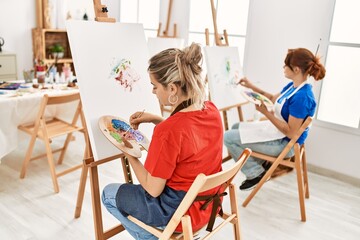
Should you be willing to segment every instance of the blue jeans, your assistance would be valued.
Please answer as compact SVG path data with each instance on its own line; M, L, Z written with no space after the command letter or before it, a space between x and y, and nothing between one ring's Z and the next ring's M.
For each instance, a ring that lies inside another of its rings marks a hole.
M283 139L275 140L264 142L251 143L243 144L241 142L240 136L238 128L240 123L232 125L232 129L228 130L224 133L224 143L233 159L234 159L236 162L245 148L249 148L254 151L272 156L278 156L284 148L288 143L288 141ZM253 179L257 177L266 170L261 165L266 161L253 157L249 157L247 161L244 165L241 170L243 172L247 179ZM293 147L285 157L293 157L294 153Z
M121 184L114 183L106 186L103 191L102 196L102 201L104 205L107 209L113 216L119 220L124 227L135 239L140 240L152 240L159 239L139 226L131 221L126 217L121 214L116 205L116 195Z

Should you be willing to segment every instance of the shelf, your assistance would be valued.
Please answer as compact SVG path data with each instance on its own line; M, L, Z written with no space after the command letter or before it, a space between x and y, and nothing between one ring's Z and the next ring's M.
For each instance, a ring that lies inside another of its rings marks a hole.
M73 60L69 58L61 58L57 60L57 63L60 64L69 63L73 63ZM45 64L48 63L52 64L55 63L55 59L43 59L43 61Z
M64 58L66 59L67 58L71 59L72 57L70 47L68 40L67 33L65 30L53 29L40 29L36 28L32 30L33 40L34 59L38 59L43 60L48 59L52 59L51 54L50 47L54 45L55 44L60 44L64 49Z
M60 44L64 49L64 54L63 58L58 58L56 65L58 71L61 72L63 65L69 63L75 76L74 68L71 51L66 29L57 29L49 28L50 24L47 23L49 14L46 10L48 5L48 1L40 0L36 0L36 20L37 24L36 28L32 29L33 55L34 62L41 61L48 66L55 64L55 60L51 53L50 48L52 46L55 44Z
M48 29L35 28L32 29L33 45L33 60L39 60L43 61L47 65L55 64L55 60L51 54L50 47L56 44L60 44L64 49L64 57L57 60L57 68L60 72L64 63L70 63L73 72L75 72L74 69L71 51L66 30L58 29Z

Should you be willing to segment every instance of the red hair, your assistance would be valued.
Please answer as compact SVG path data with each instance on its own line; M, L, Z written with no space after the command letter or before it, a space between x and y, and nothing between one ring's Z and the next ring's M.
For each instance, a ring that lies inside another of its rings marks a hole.
M320 64L320 58L307 49L303 48L297 48L295 49L289 49L286 57L284 61L285 65L293 69L293 67L299 67L301 70L303 74L308 74L313 77L314 77L315 80L320 80L324 78L326 72L325 68L321 62Z

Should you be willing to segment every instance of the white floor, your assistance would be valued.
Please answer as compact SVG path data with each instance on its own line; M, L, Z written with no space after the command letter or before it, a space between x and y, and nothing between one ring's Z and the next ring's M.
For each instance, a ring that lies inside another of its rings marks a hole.
M269 181L245 209L240 205L242 236L244 240L271 239L285 240L297 239L356 240L360 238L360 188L326 177L315 174L309 172L310 192L310 199L306 200L307 222L301 222L297 194L295 173L291 173L285 176ZM25 137L17 150L3 158L0 167L0 240L21 240L50 239L54 240L95 239L92 214L91 195L88 182L81 217L77 219L73 218L80 175L80 171L61 177L59 181L60 187L60 193L54 194L46 160L39 160L31 162L25 179L19 179L19 174L22 161L26 151L28 138ZM99 167L101 189L106 183L123 181L120 161L113 161ZM72 142L70 149L64 164L70 164L81 161L83 149L83 140L81 136L76 136L76 142ZM103 219L105 230L118 223L103 207ZM230 226L219 233L214 239L232 239L232 229ZM133 239L125 232L124 232L110 239ZM241 204L249 192L239 191L238 199ZM240 172L235 182L239 185L244 178ZM224 164L224 168L231 165L233 161L229 161ZM42 144L36 144L37 151L42 148ZM224 208L228 208L228 203L225 199Z

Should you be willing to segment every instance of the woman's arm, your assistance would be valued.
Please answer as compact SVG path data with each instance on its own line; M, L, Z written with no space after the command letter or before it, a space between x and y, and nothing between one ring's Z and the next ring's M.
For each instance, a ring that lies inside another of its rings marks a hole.
M141 123L150 122L156 125L163 121L165 119L162 117L154 114L143 112L136 112L130 116L130 121L129 119L130 124L134 129L138 129L138 127Z
M266 92L258 87L256 86L252 83L245 77L246 78L242 78L239 82L242 86L252 89L253 91L261 94L265 96L271 100L274 103L280 94L281 93L275 94L276 95Z
M164 179L156 177L151 176L149 172L145 169L143 165L139 159L134 157L127 154L125 154L129 161L133 169L138 180L142 186L151 196L156 197L157 197L162 193L166 183L166 179Z
M263 102L260 106L256 105L256 109L266 116L279 130L280 131L289 138L291 139L296 133L301 126L304 120L300 118L296 118L291 115L290 114L288 122L285 122L275 117L274 113L267 110L267 108Z

